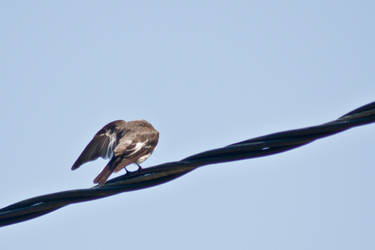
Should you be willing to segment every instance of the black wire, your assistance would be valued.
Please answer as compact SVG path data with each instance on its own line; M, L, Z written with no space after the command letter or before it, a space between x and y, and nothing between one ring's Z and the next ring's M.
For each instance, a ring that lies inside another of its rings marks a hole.
M35 197L21 201L0 209L0 226L4 226L32 219L51 212L70 204L93 200L111 196L123 192L132 191L151 187L157 185L162 184L177 178L199 167L206 165L266 156L290 150L307 144L315 140L341 132L354 127L375 122L375 101L348 113L334 121L315 126L270 134L232 144L225 147L210 150L187 157L180 161L171 162L158 165L111 179L104 185L100 187L96 186L86 189L81 189L59 192Z

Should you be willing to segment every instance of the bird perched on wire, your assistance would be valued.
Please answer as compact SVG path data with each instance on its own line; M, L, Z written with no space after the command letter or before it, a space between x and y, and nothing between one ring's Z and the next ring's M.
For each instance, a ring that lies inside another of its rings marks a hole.
M116 120L105 125L102 129L98 131L94 137L86 147L73 165L71 169L75 170L83 164L87 162L95 160L100 157L110 160L105 167L94 180L94 183L97 183L102 186L113 172L117 172L128 165L134 163L141 169L140 163L146 160L152 153L158 143L159 133L150 123L144 120L137 120L128 122L121 120Z

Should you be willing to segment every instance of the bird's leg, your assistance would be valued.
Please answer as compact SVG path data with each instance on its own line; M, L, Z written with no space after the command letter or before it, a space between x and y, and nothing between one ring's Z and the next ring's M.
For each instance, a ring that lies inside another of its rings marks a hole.
M128 174L129 171L125 168L127 167L122 168L126 171L125 175Z
M142 168L140 164L136 163L134 163L138 166L138 170L136 171L140 171Z

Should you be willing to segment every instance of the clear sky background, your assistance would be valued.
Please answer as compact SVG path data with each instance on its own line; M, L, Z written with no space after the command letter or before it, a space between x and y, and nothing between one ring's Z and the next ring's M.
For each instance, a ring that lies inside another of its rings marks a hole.
M375 101L374 61L375 57L375 3L370 1L58 1L5 1L0 6L0 69L1 161L0 207L41 194L73 189L91 187L93 179L106 163L103 159L92 162L73 172L70 167L93 136L104 124L116 119L147 119L160 131L159 145L143 167L181 159L192 154L274 132L314 125L330 121L362 105ZM316 249L375 249L374 152L375 124L356 128L279 155L204 167L166 184L140 191L124 193L108 198L69 206L42 217L0 229L0 249L283 249L287 250Z

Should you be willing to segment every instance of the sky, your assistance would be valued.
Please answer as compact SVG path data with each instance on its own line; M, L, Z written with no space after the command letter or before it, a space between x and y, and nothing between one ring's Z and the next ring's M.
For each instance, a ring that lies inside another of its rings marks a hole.
M66 190L91 187L94 178L107 163L101 159L87 164L72 172L70 167L96 132L108 122L118 119L130 120L147 119L160 133L159 144L151 157L143 163L143 167L181 159L193 154L269 133L315 125L330 121L360 106L375 101L374 50L375 2L369 1L194 1L7 1L0 5L0 107L2 139L0 143L1 158L0 207L34 196ZM374 237L375 222L373 137L375 133L375 124L355 128L278 155L203 167L171 182L147 189L119 194L108 198L68 206L40 218L0 228L0 249L104 249L257 249L261 250L340 249L375 249Z

